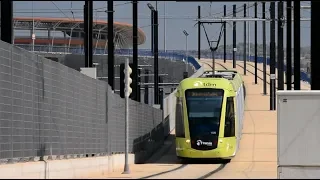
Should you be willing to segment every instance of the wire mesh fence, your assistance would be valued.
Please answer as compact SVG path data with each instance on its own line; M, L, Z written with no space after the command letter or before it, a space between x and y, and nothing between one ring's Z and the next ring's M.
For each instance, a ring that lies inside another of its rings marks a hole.
M39 52L63 53L68 54L84 54L84 50L83 47L76 47L58 46L50 46L50 47L46 45L34 45L34 51ZM167 59L180 61L184 59L187 59L196 69L199 69L200 67L198 63L196 61L192 56L188 56L188 58L186 58L186 55L178 52L169 50L167 51L159 50L158 55L160 57ZM119 55L132 56L134 50L130 49L115 49L115 54ZM138 56L142 57L143 56L149 56L147 57L153 56L153 54L151 50L147 49L139 49L138 52ZM96 55L103 55L107 54L107 49L103 48L95 48L94 53ZM33 50L32 49L32 46L27 44L16 44L16 46L20 47L29 51Z
M93 79L61 64L31 53L1 41L0 46L0 123L0 162L5 163L27 161L34 161L47 158L56 159L98 156L124 152L124 100L112 92L106 82ZM129 143L130 151L136 153L140 151L146 151L150 152L163 141L162 124L163 119L161 110L139 102L130 101L130 120ZM145 142L158 141L151 146Z

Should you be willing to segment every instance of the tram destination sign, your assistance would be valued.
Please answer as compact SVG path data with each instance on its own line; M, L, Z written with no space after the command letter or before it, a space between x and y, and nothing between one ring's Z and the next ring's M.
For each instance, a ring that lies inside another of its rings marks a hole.
M206 91L208 92L190 91L192 92L188 92L187 95L187 96L192 97L197 97L202 96L209 97L222 96L223 92L219 91L211 92Z

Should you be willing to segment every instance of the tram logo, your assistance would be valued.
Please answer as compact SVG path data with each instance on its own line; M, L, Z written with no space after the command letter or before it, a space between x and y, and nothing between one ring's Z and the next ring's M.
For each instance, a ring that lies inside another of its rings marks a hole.
M208 146L212 146L212 142L204 142L200 140L197 140L197 144L196 142L197 146L205 145Z
M216 87L216 84L211 83L209 82L195 81L193 85L196 87L200 86L211 87Z
M196 81L195 83L194 81L194 86L198 87L196 86L202 86L203 84L204 83L200 81Z

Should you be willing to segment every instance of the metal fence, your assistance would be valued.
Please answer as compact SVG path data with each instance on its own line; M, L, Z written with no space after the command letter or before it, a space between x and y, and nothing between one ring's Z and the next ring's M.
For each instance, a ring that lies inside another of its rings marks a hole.
M311 81L310 77L307 72L301 70L300 73L300 79L303 81L310 83ZM244 57L243 54L236 54L236 60L244 61ZM224 57L225 56L221 53L217 53L216 55L215 53L215 58L219 59L223 59ZM253 62L254 62L255 58L255 56L247 56L247 60ZM231 54L226 54L226 59L229 60L233 59L233 55ZM263 57L257 57L257 62L259 63L263 63ZM267 59L266 64L269 65L270 65L270 59L268 56ZM284 64L284 70L286 73L286 64ZM275 65L276 69L277 67L277 62ZM292 72L294 72L294 70L292 67ZM207 56L206 58L212 58Z
M0 41L0 110L0 162L34 161L43 158L70 158L105 155L124 152L124 101L118 95L114 94L105 82L93 79L61 64L47 59ZM163 123L162 110L137 102L130 101L130 129L129 133L130 141L130 151L139 154L145 154L141 157L146 158L145 152L150 154L163 143Z
M75 47L71 47L67 50L66 47L60 46L53 46L50 50L48 46L44 45L35 45L35 51L49 52L49 50L53 52L66 52L78 54L83 54L83 48ZM185 51L181 51L169 50L165 51L159 50L159 56L168 59L181 61L182 59L186 59L186 56L182 53ZM132 49L116 49L114 54L125 55L132 55ZM152 54L151 50L145 49L139 49L138 51L138 55L141 56L152 56ZM307 72L301 70L300 75L302 80L306 82L310 83L310 78ZM199 70L200 66L197 62L194 57L190 56L188 56L188 60L195 68ZM101 48L102 49L96 48L95 50L95 54L105 54L107 53L105 49ZM18 44L18 46L28 50L30 51L31 49L31 45L28 45ZM239 60L243 60L243 54L236 53L236 59ZM219 59L223 59L223 54L218 52L215 56L215 58ZM229 60L233 58L232 53L227 53L227 58L225 58ZM247 60L252 61L254 61L255 56L247 56ZM204 55L202 54L201 58L211 58L211 54ZM258 63L262 63L263 62L263 58L262 57L258 57ZM268 56L267 61L267 65L270 65L270 60ZM286 65L284 65L284 69L286 69Z
M35 45L34 47L34 51L41 52L61 53L78 54L84 54L84 49L81 47L72 47L68 48L64 46L54 46L50 47L47 45ZM177 60L182 61L180 60L186 59L186 58L185 54L178 53L175 51L167 51L159 50L158 55L160 57L162 57L166 59ZM131 50L133 49L115 49L115 54L120 55L127 55L132 56L133 51ZM151 50L147 49L138 49L138 56L153 56ZM200 67L200 66L197 62L194 57L190 56L188 56L188 62L189 62L197 69L201 68ZM107 49L101 48L95 48L94 50L94 54L96 55L107 54ZM33 50L31 45L23 44L16 44L16 46L20 47L29 51Z
M176 61L163 58L159 58L159 73L163 83L179 83L183 78L183 74L186 70L186 64L181 61ZM97 70L97 76L102 80L107 81L108 73L108 55L93 55L93 63L98 63ZM67 67L73 68L78 70L85 65L84 55L78 54L71 54L65 56L63 62ZM132 62L132 57L128 56L123 56L115 55L115 62L114 73L115 77L114 86L117 94L119 93L120 87L120 64L125 62L125 58L129 58L130 62ZM138 57L138 64L142 66L140 68L141 76L145 74L145 71L148 71L149 74L153 74L154 66L153 68L154 62L152 57ZM154 83L154 76L150 76L149 75L147 79L146 80L144 76L140 77L142 83ZM146 92L150 95L149 104L153 104L153 88L151 84ZM171 88L174 88L176 86L164 86L160 85L163 89L165 93L171 93ZM142 85L141 88L141 102L143 102L144 96L145 90L144 92L146 86ZM189 75L190 77L194 73L194 69L192 65L188 65Z

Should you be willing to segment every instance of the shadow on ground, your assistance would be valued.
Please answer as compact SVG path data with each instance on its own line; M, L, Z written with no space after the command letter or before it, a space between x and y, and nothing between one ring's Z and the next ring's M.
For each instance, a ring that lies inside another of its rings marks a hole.
M165 141L164 144L151 158L147 160L145 164L224 164L229 162L231 162L226 160L220 159L179 159L178 157L177 159L175 147L176 149L175 142L175 135L171 133Z

